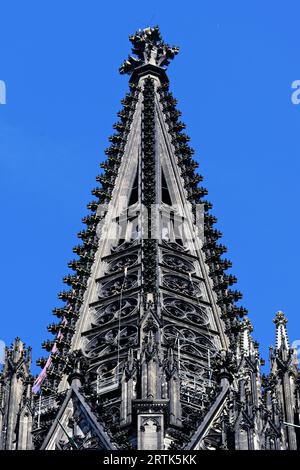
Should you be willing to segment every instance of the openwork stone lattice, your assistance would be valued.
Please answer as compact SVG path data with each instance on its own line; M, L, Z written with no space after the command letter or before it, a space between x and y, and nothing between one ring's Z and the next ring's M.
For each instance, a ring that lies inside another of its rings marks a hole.
M165 296L163 302L164 311L170 316L177 320L184 320L193 323L197 324L199 326L204 326L208 324L209 318L207 312L207 307L203 306L195 305L191 303L184 300L179 299Z

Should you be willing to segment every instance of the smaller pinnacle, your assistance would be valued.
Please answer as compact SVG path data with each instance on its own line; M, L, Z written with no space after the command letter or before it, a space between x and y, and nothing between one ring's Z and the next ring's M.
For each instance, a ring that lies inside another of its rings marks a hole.
M287 332L286 325L288 321L287 319L282 311L278 311L276 314L275 319L272 321L275 323L276 327L276 348L278 351L281 347L287 350L289 349L289 344Z

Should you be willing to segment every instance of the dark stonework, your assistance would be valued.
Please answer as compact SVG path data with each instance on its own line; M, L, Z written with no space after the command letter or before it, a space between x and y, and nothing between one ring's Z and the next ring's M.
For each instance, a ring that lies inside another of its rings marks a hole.
M197 168L177 103L170 90L166 67L179 51L162 40L159 28L143 29L131 37L132 53L119 69L122 74L129 74L130 91L122 102L122 108L101 167L103 172L95 178L99 185L92 190L94 198L87 206L90 212L82 221L87 226L77 234L82 243L72 249L77 257L68 264L73 271L62 280L70 288L58 294L63 305L53 311L59 322L48 325L48 332L54 336L42 344L48 355L37 360L43 371L36 380L30 373L31 352L18 338L6 352L4 366L0 376L0 448L60 450L103 449L191 450L228 449L242 450L299 449L300 380L296 355L289 345L286 317L279 311L275 317L276 345L270 351L270 374L262 375L258 344L252 338L253 327L246 317L247 310L238 303L243 295L231 287L238 281L234 275L226 272L233 265L224 256L227 248L218 242L222 235L214 226L218 219L210 213L213 205L206 199L207 189L199 185L203 179Z

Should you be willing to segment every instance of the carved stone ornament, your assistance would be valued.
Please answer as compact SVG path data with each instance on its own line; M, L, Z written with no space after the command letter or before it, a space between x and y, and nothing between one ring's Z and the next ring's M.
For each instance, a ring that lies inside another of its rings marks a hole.
M179 53L179 47L170 46L163 42L158 26L153 28L149 27L138 31L133 35L129 37L130 40L133 46L132 52L136 57L129 55L127 60L125 60L119 70L121 74L131 74L137 67L148 64L160 67L168 66L170 61Z

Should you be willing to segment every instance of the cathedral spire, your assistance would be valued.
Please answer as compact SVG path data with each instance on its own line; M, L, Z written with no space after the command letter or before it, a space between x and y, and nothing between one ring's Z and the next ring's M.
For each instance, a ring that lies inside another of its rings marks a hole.
M130 37L133 55L121 67L120 72L130 74L130 92L123 101L123 110L119 113L120 121L114 126L117 132L110 138L111 146L106 150L107 160L101 164L105 172L96 178L101 185L91 192L97 199L87 205L93 213L83 219L88 229L78 234L84 243L73 248L79 258L68 264L76 273L63 279L71 288L58 294L66 305L53 312L60 320L57 325L51 324L48 328L55 336L54 340L45 342L44 347L51 353L50 360L40 362L45 365L41 375L43 393L54 395L57 387L63 394L71 381L68 372L74 351L81 350L87 362L88 379L85 386L90 396L96 388L98 398L104 405L99 416L113 437L114 430L109 405L112 398L119 410L113 419L128 433L127 444L147 449L154 427L157 433L153 446L157 449L167 448L167 442L180 445L189 438L202 419L202 409L209 407L218 391L218 385L213 375L212 363L220 350L236 349L241 328L240 320L247 311L235 304L241 297L241 293L230 288L236 281L235 276L224 273L232 264L221 256L227 249L216 242L222 234L213 228L216 218L208 212L213 205L203 199L208 190L198 184L203 179L197 172L192 149L173 96L169 90L165 68L178 52L178 48L169 46L162 40L159 29L155 27L142 30ZM204 218L197 219L199 208L204 212ZM104 212L98 210L104 203L109 204ZM169 360L173 363L172 370L164 364ZM244 337L244 350L249 347Z
M87 206L91 212L81 220L87 227L78 233L81 243L73 248L76 257L67 265L75 272L64 277L63 281L70 288L58 294L63 305L53 311L59 322L48 325L48 331L55 336L42 344L51 356L38 360L43 369L34 386L33 436L35 449L70 449L71 438L76 448L132 449L160 450L166 449L225 449L295 448L295 437L290 430L285 441L280 415L284 403L286 421L291 422L298 405L294 399L298 373L294 363L291 369L285 316L279 312L276 317L277 352L268 381L267 399L262 398L258 344L251 338L252 326L249 320L242 320L248 311L237 303L243 295L232 287L237 281L235 275L225 273L233 264L223 256L228 249L217 241L223 236L214 226L218 220L210 212L212 204L205 199L208 189L198 184L204 179L196 170L198 166L175 99L170 91L165 69L179 50L163 42L158 27L140 30L130 38L133 53L120 68L121 74L129 74L129 92L122 101L122 108L101 167L103 171L95 178L99 184L92 191L94 198ZM21 343L17 342L11 352L17 368L26 362ZM19 382L15 376L12 384L15 399L14 413L19 403ZM29 401L19 416L30 415ZM27 427L23 427L19 434L25 438ZM10 426L11 444L15 426Z

